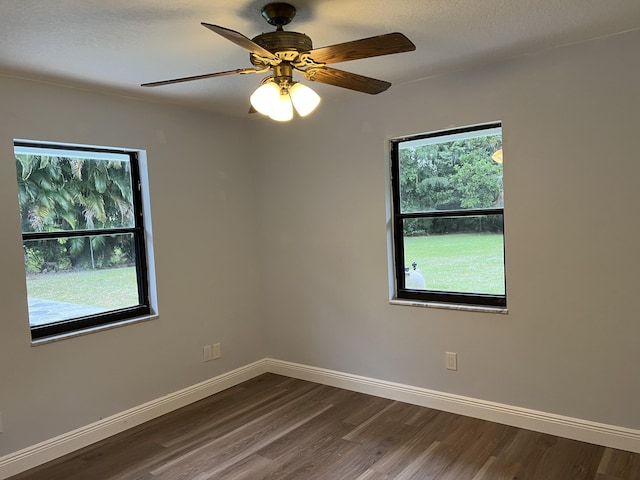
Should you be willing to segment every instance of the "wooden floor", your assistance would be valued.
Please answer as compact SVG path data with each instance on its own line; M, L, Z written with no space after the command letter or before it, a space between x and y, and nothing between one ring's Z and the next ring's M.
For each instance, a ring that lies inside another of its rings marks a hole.
M640 480L640 455L611 449L511 427L271 374L265 374L213 396L40 467L11 478L15 480L306 480L314 479L331 480L497 480L501 479L570 480Z

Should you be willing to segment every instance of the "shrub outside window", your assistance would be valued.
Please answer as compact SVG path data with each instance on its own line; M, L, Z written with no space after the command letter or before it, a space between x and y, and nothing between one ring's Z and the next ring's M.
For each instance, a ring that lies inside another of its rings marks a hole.
M66 333L150 314L140 175L137 153L123 150L55 145L16 141L14 149L16 163L19 203L22 229L30 327L33 339Z
M397 298L433 302L501 307L506 307L503 212L504 201L502 165L502 136L500 122L484 125L426 134L391 140L391 151L395 288Z

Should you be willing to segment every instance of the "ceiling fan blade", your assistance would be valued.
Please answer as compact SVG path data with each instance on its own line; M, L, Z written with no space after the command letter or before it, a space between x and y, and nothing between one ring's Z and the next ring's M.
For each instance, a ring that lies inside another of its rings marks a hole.
M415 45L405 36L401 33L391 33L383 35L367 38L315 49L310 52L310 56L315 62L328 64L368 58L378 56L412 51L416 49Z
M237 70L226 71L207 74L200 75L167 80L162 81L152 82L141 84L142 87L152 87L172 84L216 77L244 73L253 72L253 69L235 69Z
M250 39L238 32L227 28L202 22L201 23L202 25L251 53L255 54L264 58L272 59L276 59L276 56L267 50L257 44Z
M386 91L391 85L391 83L384 81L328 67L316 69L310 76L310 80L335 86L370 94L377 94Z

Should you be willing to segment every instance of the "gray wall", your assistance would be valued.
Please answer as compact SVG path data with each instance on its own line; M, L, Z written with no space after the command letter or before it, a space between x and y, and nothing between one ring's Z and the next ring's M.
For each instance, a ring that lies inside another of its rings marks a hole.
M261 165L261 198L268 291L271 355L275 358L631 428L640 428L640 383L638 379L640 324L637 313L640 266L638 200L640 169L638 134L640 103L640 31L549 51L475 69L398 86L377 97L349 95L342 102L322 105L316 115L285 128L291 152ZM498 120L503 121L508 316L390 305L387 254L387 142L388 138ZM458 352L459 370L451 373L444 368L444 351ZM279 125L269 125L263 133L270 139L285 132Z
M0 436L0 456L58 435L202 381L265 357L267 353L263 339L266 324L245 292L259 289L256 202L256 173L248 156L247 123L203 113L0 77L0 251L0 403L5 431ZM19 138L147 149L159 313L160 319L36 347L30 345L13 150L13 138ZM221 341L224 357L212 362L202 363L202 346Z
M6 433L0 434L0 456L246 364L264 356L638 429L640 326L635 309L640 268L636 206L640 165L636 151L640 74L636 53L640 47L639 31L395 87L378 97L345 93L339 102L324 102L314 116L285 125L240 120L6 78L0 80L0 223L0 404ZM148 150L160 319L39 347L30 347L12 149L14 137L140 148ZM387 140L392 137L497 120L503 121L504 151L508 316L389 305ZM205 343L223 342L224 356L217 362L201 363L201 347ZM288 146L254 156L246 135L256 134L256 146L283 139ZM444 351L458 352L459 372L444 369Z

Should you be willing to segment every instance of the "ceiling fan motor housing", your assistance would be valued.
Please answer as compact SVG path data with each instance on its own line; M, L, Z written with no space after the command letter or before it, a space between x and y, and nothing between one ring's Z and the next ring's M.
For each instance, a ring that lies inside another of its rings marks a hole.
M274 54L278 52L293 51L300 53L308 52L313 49L311 38L303 33L288 31L275 31L261 34L252 39L253 42ZM254 59L252 54L249 58L254 65L259 65L262 63Z

